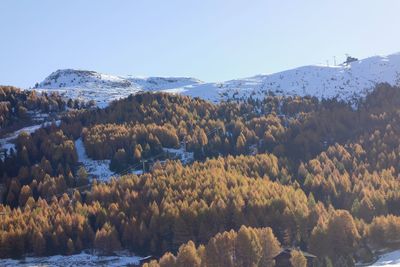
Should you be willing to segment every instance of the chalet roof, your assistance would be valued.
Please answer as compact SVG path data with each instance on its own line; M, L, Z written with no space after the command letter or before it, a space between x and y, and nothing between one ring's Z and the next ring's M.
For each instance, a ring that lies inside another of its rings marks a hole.
M280 252L273 258L275 258L283 254L285 254L290 255L293 250L296 250L300 252L307 258L316 258L318 257L312 254L301 250L301 249L293 247L284 247L286 248L282 248Z
M141 263L144 263L157 258L153 257L155 256L150 255L145 257L144 257L139 260Z

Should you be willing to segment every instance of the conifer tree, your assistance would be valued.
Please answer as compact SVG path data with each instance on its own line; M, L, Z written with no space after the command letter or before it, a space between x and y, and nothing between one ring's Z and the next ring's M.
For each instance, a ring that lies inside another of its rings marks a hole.
M242 226L239 231L237 236L236 243L236 250L237 262L238 266L247 267L253 267L257 266L262 256L262 249L261 244L256 234L252 229Z
M191 241L190 241L186 244L182 245L179 249L177 256L176 262L177 266L186 267L200 267L201 261L200 257L197 255L197 251L193 242Z
M304 256L301 251L296 250L292 250L290 256L290 260L292 267L307 267L307 260Z

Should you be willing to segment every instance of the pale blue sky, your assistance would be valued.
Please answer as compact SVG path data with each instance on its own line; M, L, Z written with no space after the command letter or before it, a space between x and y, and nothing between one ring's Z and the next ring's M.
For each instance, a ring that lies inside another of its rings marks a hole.
M274 1L260 0L129 0L0 0L0 83L24 87L33 86L36 81L41 81L54 70L62 68L74 68L94 70L112 74L147 76L192 76L207 81L217 81L250 76L261 73L271 73L302 65L322 63L329 59L332 64L334 55L341 61L346 53L362 58L373 55L400 52L400 0L338 0L332 1L310 0L278 0Z

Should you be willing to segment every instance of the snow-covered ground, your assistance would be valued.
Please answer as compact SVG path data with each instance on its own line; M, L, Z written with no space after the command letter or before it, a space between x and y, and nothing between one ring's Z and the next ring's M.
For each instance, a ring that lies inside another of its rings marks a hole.
M88 173L90 178L95 178L100 181L109 181L113 177L118 177L119 175L113 172L109 168L110 160L94 160L88 157L86 153L82 138L80 138L75 141L75 147L77 152L78 158L78 162L82 163ZM172 155L174 159L180 159L184 165L185 164L192 162L194 158L194 154L191 152L185 152L183 148L177 149L168 148L164 148L164 151ZM130 173L138 175L144 174L142 170L133 170L133 169L128 172Z
M400 250L398 250L396 251L391 252L381 255L383 256L380 256L377 262L369 266L370 267L376 267L380 266L391 267L400 267Z
M82 138L80 138L75 141L75 147L77 152L78 158L78 162L81 162L84 166L88 173L90 178L95 178L100 181L106 181L110 180L112 176L115 176L113 172L109 169L110 160L94 160L89 158L86 153Z
M186 164L190 163L194 161L194 153L192 152L187 152L183 147L178 149L170 148L163 148L164 152L168 153L169 154L175 159L175 158L180 160L183 163L181 164Z
M63 70L58 70L49 75L45 80L34 88L40 92L47 91L56 91L68 98L84 100L87 101L94 100L99 107L106 107L110 101L116 100L141 91L156 91L177 88L187 86L193 84L201 83L200 81L192 78L178 77L154 77L142 78L130 76L118 76L98 73L93 71L67 69Z
M9 267L19 266L28 267L38 266L61 267L84 266L124 266L139 265L141 257L133 256L101 256L93 255L82 252L83 253L67 256L58 255L47 257L27 257L24 259L19 260L9 259L0 259L0 266Z
M344 100L351 100L365 95L376 83L385 82L395 85L400 83L400 53L387 56L376 56L346 64L335 66L323 66L313 65L301 67L277 73L265 75L259 75L242 79L238 79L217 83L208 83L192 78L173 77L169 78L156 77L144 78L138 78L131 76L120 76L103 74L92 71L88 71L67 69L54 72L35 88L40 91L59 91L67 97L85 100L95 100L98 106L104 107L111 101L142 91L160 91L172 93L179 93L195 97L199 97L214 102L230 99L235 99L252 96L262 98L268 91L281 95L311 95L320 98L328 98L337 97Z

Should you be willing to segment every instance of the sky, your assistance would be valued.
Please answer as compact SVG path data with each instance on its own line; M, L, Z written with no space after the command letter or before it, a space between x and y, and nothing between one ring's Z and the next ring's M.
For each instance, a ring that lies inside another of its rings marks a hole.
M56 69L72 68L90 70L111 74L143 76L188 76L211 82L247 77L263 73L273 73L304 65L334 63L334 55L338 63L344 60L346 54L361 58L377 55L385 55L400 52L399 16L400 0L337 0L333 1L305 0L141 0L0 0L0 84L27 88L42 80Z

